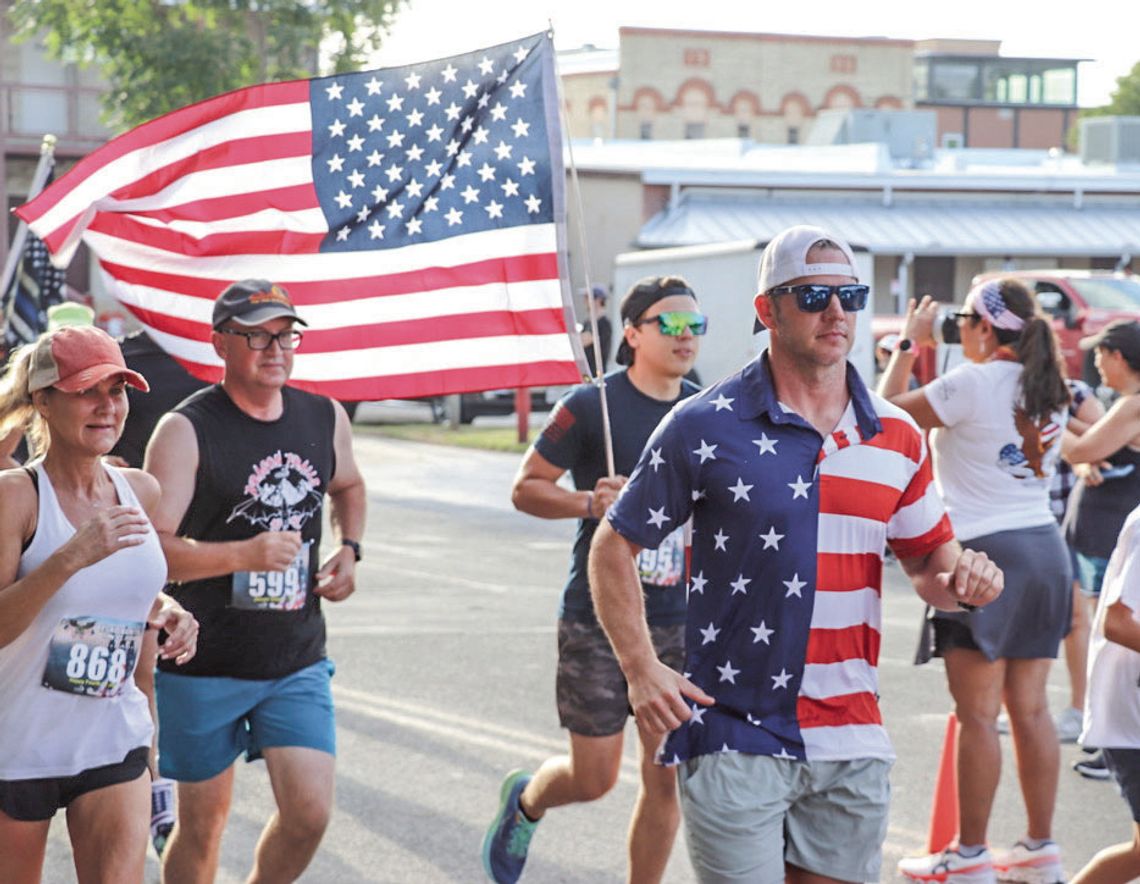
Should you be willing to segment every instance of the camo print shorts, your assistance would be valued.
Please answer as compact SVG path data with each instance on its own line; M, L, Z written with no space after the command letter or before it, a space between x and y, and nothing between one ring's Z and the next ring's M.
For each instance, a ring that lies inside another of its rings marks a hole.
M585 736L608 736L622 732L630 712L627 695L627 684L607 638L599 625L564 620L560 620L558 632L559 658L556 682L557 705L561 726L574 733ZM650 626L651 638L660 660L676 671L683 671L685 625L668 626Z

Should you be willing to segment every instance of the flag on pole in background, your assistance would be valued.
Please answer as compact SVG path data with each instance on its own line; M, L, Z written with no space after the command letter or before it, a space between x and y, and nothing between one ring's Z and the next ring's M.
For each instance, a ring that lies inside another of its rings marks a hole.
M48 251L40 238L28 231L23 247L2 300L4 321L4 346L9 351L19 345L33 341L47 328L46 308L61 302L65 271L56 267L50 262ZM51 181L50 173L47 182Z
M343 400L415 397L484 389L574 383L582 378L568 292L562 282L563 174L551 37L540 34L488 49L408 66L245 88L172 112L126 133L89 155L51 187L16 211L64 266L82 238L97 256L110 289L162 346L201 378L217 379L221 369L209 341L212 300L231 280L263 277L286 286L309 326L295 360L293 383Z

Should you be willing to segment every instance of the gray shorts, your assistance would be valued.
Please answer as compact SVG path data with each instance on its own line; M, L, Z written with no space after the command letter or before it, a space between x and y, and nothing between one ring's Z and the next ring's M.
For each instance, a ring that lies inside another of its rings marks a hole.
M887 834L891 762L879 759L803 762L732 752L700 756L679 766L678 780L689 855L698 878L702 883L745 882L752 884L779 884L785 880L785 863L843 881L878 881L880 872L882 844Z
M600 625L560 619L558 630L559 655L556 680L556 700L561 726L574 733L584 736L608 736L622 732L630 713L627 684L608 639ZM660 660L677 672L683 668L685 625L650 626L651 639Z

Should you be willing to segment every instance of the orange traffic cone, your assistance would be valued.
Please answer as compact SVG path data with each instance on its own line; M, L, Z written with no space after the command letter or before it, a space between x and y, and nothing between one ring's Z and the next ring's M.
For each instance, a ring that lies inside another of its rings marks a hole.
M956 776L957 738L958 724L955 713L951 712L948 719L942 752L933 796L927 850L929 854L938 853L956 841L958 835L959 809Z

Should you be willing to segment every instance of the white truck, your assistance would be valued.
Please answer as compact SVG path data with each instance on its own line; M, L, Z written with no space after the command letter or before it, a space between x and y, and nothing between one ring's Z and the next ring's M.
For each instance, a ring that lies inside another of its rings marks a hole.
M621 327L618 308L621 298L634 282L646 276L677 275L687 280L695 292L701 309L709 318L709 331L701 346L695 369L706 386L738 370L767 346L768 331L754 332L755 313L753 307L759 261L765 242L756 239L721 243L620 253L615 260L612 295L609 304L616 339ZM867 384L872 385L874 380L874 361L871 328L871 309L858 313L856 341L849 357ZM873 279L872 257L854 246L861 281Z

